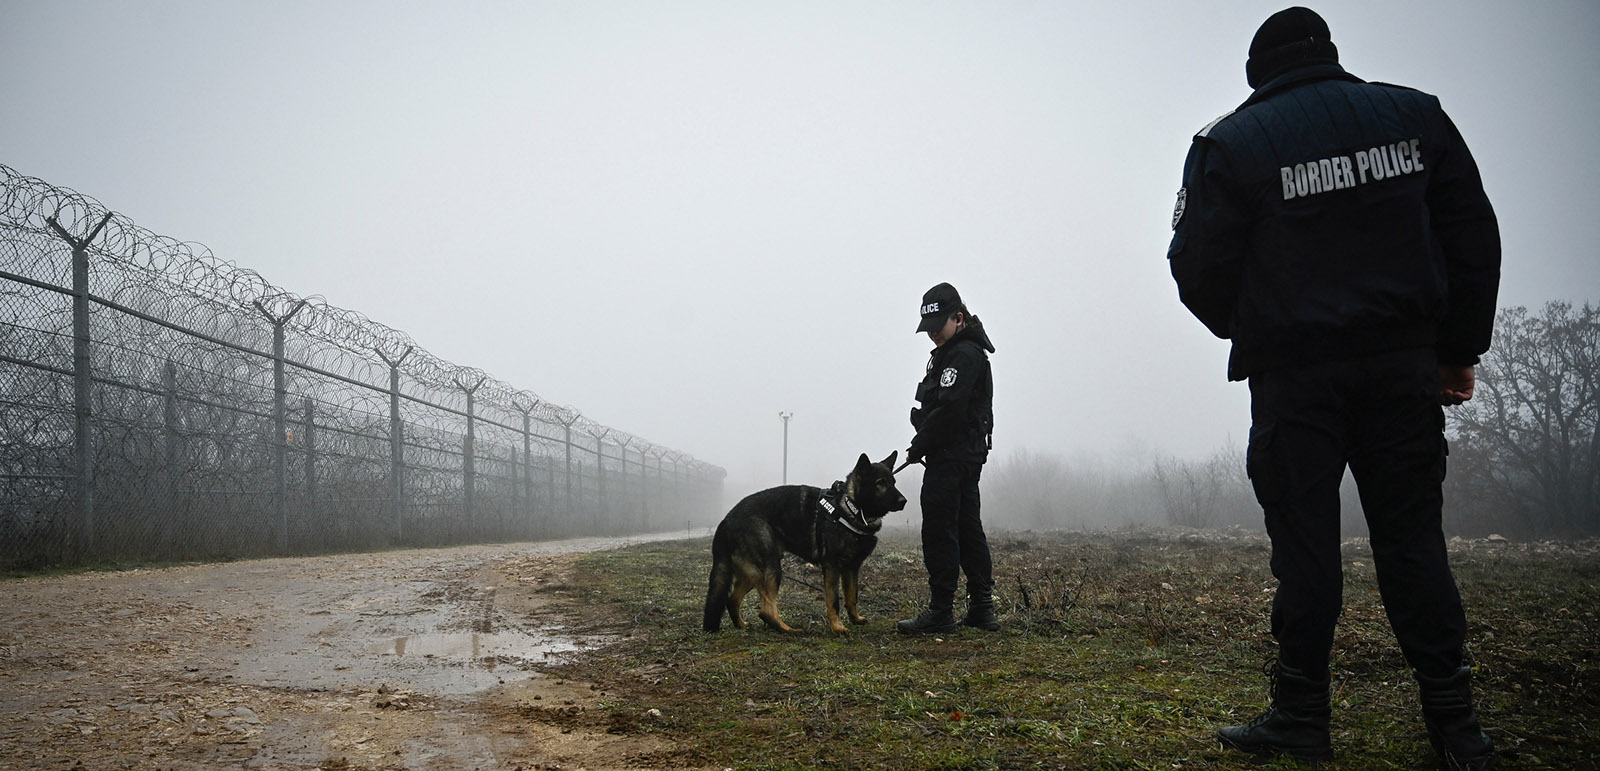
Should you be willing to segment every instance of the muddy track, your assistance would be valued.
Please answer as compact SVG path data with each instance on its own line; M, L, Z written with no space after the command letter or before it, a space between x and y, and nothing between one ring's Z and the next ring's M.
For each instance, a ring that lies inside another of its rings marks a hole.
M628 709L628 695L539 673L547 658L604 641L570 636L561 628L555 593L580 552L619 546L620 540L586 540L244 562L0 582L0 768L541 769L682 767L676 748L646 733L618 731L590 710L601 704Z

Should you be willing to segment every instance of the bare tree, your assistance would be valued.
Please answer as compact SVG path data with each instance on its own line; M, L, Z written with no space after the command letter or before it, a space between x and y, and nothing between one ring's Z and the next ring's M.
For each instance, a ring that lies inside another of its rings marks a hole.
M1006 526L1031 528L1038 527L1046 528L1062 526L1069 505L1065 487L1066 468L1061 458L1050 454L1033 453L1025 448L1019 448L997 468L995 483L990 485L989 503L994 515L991 520L1004 521Z
M1600 309L1586 303L1580 310L1565 302L1551 302L1536 316L1522 306L1503 309L1497 318L1495 345L1478 366L1475 399L1449 411L1455 437L1448 483L1452 509L1467 527L1500 529L1531 536L1600 536L1600 363Z
M1067 458L1048 452L1037 452L1019 448L985 472L984 513L986 520L998 528L1049 529L1054 528L1077 529L1154 523L1159 516L1160 503L1152 480L1132 466L1110 463L1095 454L1083 453Z
M1194 527L1213 527L1234 524L1260 525L1259 508L1255 505L1251 485L1246 474L1244 451L1232 440L1203 461L1186 461L1171 457L1157 458L1152 470L1170 524Z

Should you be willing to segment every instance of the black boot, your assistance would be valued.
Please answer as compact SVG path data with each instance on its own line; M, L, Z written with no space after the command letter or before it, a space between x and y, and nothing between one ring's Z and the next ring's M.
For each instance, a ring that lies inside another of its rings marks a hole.
M995 616L992 595L972 595L969 600L969 608L965 616L960 623L965 626L991 631L998 631L1000 627Z
M1446 678L1431 678L1415 673L1419 685L1422 710L1430 742L1442 760L1444 768L1450 771L1479 771L1496 767L1497 761L1492 742L1482 730L1471 700L1471 669L1464 667Z
M947 633L957 629L958 625L953 616L953 598L934 598L927 609L914 619L897 621L897 628L901 633L913 635Z
M1313 682L1301 672L1286 666L1275 659L1268 662L1266 672L1270 679L1271 705L1266 712L1243 725L1224 727L1216 735L1224 747L1262 755L1288 754L1302 761L1318 762L1329 760L1333 757L1329 730L1330 712L1327 678Z

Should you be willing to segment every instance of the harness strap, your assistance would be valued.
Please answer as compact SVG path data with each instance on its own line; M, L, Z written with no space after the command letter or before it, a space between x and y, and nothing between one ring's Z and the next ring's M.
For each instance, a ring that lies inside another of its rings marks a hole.
M842 507L852 515L860 517L861 513L856 503L845 493L844 482L836 480L825 495L819 496L818 505L836 522L857 535L869 535L869 533L856 528L837 510ZM830 496L839 502L837 506L830 500Z

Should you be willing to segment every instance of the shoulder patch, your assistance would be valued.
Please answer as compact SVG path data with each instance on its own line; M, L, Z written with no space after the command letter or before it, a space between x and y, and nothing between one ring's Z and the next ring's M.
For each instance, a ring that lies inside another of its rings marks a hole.
M947 388L953 385L956 381L958 374L956 368L945 368L940 375L940 385Z
M1196 133L1195 137L1207 137L1209 133L1214 127L1225 119L1231 116L1235 111L1230 110L1207 124Z
M1177 193L1177 197L1174 212L1172 216L1172 229L1176 229L1181 220L1186 208L1186 188L1181 188Z

